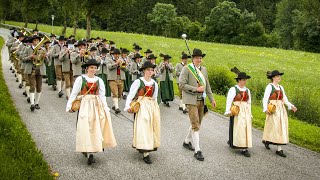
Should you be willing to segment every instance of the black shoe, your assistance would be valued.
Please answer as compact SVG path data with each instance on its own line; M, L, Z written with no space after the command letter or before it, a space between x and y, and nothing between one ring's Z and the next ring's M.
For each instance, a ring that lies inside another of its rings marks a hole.
M22 84L19 84L19 89L20 89L24 86Z
M88 159L87 164L90 165L93 163L95 163L95 158L94 160L93 154L90 154Z
M282 157L286 157L286 156L283 152L283 150L279 150L281 151L276 151L276 154Z
M20 82L18 81L20 80L16 79L16 82ZM16 77L16 75L14 76Z
M270 150L269 144L271 144L267 141L265 141L263 140L262 142L265 146L266 149Z
M185 109L184 111L183 109L183 114L185 114L189 112Z
M115 113L117 114L121 112L119 108L117 109L115 109Z
M179 107L179 110L183 111L183 108L181 107Z
M246 157L251 157L250 152L249 154L248 150L244 150L246 151L241 151L241 154L245 156Z
M230 147L230 141L227 141L227 143Z
M58 94L58 95L60 99L63 95L62 89Z
M12 70L12 73L15 73L15 70Z
M123 99L126 100L127 96L128 95L123 95Z
M115 110L115 106L112 106L112 110Z
M27 94L25 90L22 94L27 97Z
M168 107L170 107L170 104L167 102L165 102L165 105Z
M87 152L82 152L82 154L85 156L83 157L87 157Z
M152 164L152 162L149 155L145 156L147 157L143 157L144 162L147 164Z
M48 79L46 79L45 83L49 84L48 83Z
M10 70L12 70L12 67L10 67Z
M40 109L40 108L39 104L35 104L35 109Z
M35 105L31 105L30 110L31 108L32 113L34 111L35 107Z
M53 90L56 91L57 90L56 85L53 85Z
M191 151L194 151L194 149L190 141L188 144L184 142L183 145L183 147Z
M204 161L204 158L201 151L199 151L195 153L194 156L197 160L202 161Z
M28 97L27 100L28 103L30 103L30 97Z

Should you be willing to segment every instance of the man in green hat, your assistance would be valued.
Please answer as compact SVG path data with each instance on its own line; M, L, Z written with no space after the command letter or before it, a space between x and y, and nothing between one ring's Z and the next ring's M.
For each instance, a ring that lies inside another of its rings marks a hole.
M207 69L201 65L203 57L205 56L200 49L194 49L192 56L192 63L189 64L183 67L182 71L179 77L179 86L182 90L182 100L184 104L186 104L189 111L189 117L191 124L186 137L183 143L183 147L187 149L195 152L194 156L197 160L201 161L205 160L200 150L199 139L199 132L201 123L204 116L205 106L205 101L207 96L214 109L216 107L216 103L213 96L209 82Z

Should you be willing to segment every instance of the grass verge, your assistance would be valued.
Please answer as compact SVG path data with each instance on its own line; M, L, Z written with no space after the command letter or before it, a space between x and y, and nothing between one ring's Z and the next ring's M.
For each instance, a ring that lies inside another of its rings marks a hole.
M1 179L12 179L16 180L21 179L53 179L50 174L48 168L48 164L43 158L42 152L37 149L35 144L21 119L21 118L15 107L10 94L7 86L4 79L3 74L1 56L0 57L0 108L0 158L1 162L0 169L0 175ZM0 47L2 48L4 44L4 40L0 36Z

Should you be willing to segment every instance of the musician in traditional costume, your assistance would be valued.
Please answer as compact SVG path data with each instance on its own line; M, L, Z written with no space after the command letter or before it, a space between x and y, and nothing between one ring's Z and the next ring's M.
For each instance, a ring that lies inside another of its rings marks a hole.
M189 111L189 116L191 124L186 137L183 143L183 147L191 151L194 151L194 156L197 160L201 161L205 160L200 149L200 140L199 134L200 126L206 109L205 102L207 96L214 109L216 107L216 103L213 96L209 82L207 69L201 65L203 56L205 56L200 49L194 49L192 56L192 63L189 64L183 67L182 71L179 77L179 85L182 90L182 98L183 102L187 107Z
M132 84L137 78L138 80L141 76L142 72L139 71L141 64L141 60L143 56L142 57L139 53L135 53L137 54L133 54L135 55L133 56L131 65L130 69L130 73L132 77Z
M161 73L160 79L160 83L161 99L164 104L168 107L170 107L169 102L169 101L173 101L174 97L173 78L174 67L173 66L169 61L171 58L171 56L162 54L160 54L160 57L163 57L163 63L162 61L159 65L159 69Z
M189 57L190 58L192 57L186 54L187 53L182 52L181 62L176 64L175 69L175 74L176 80L178 87L179 91L179 95L180 101L179 110L182 110L185 115L188 112L186 108L186 105L182 103L182 90L179 86L179 77L184 66L187 65Z
M106 48L102 48L100 57L99 58L98 62L101 63L101 64L98 70L97 75L97 76L101 78L105 84L105 93L106 97L110 97L111 95L111 91L108 81L108 71L109 71L107 67L107 53L109 52Z
M153 51L149 49L148 48L145 52L144 51L145 55L142 59L141 63L144 64L147 60L148 57Z
M63 48L66 38L65 40L64 36L60 36L58 40L59 41L58 44L54 45L52 51L52 57L54 58L54 62L56 77L56 84L58 91L58 96L61 98L63 95L63 91L62 91L64 84L64 79L62 73L62 64L60 60L59 61L59 56L60 52Z
M15 74L17 78L17 82L19 82L19 88L22 88L22 80L21 65L21 61L18 55L19 55L19 51L20 51L22 47L21 46L19 50L19 45L24 43L22 43L22 42L24 38L24 34L20 32L19 33L17 37L17 41L15 41L12 45L10 49L13 54L12 56L13 58L14 66L16 70L15 69Z
M245 87L247 80L251 78L244 72L240 72L236 67L231 70L237 74L237 79L236 77L237 84L229 89L227 96L226 105L225 115L230 116L229 135L229 139L228 144L232 149L238 149L242 150L240 153L246 157L250 157L251 156L247 148L252 148L252 124L251 101L251 94L249 88Z
M145 163L149 164L153 163L150 158L149 152L157 150L160 146L160 110L157 102L158 90L158 85L152 78L154 71L155 66L150 61L146 61L143 65L139 70L144 72L144 76L139 78L134 81L131 87L126 103L124 110L133 113L130 105L132 101L136 101L140 103L140 108L138 112L134 114L133 142L132 147L136 149L141 153L143 153L143 159Z
M106 100L105 91L105 87L102 79L96 76L95 75L100 64L100 63L93 59L91 59L81 66L86 70L86 74L79 76L75 81L72 91L71 95L67 103L66 110L68 112L74 112L72 108L72 102L78 98L82 98L79 110L78 109L76 132L76 152L82 152L85 157L87 157L88 166L95 162L93 154L98 152L102 152L105 148L116 147L116 141L113 132L111 118L108 106Z
M133 46L134 52L132 52L127 56L131 59L133 59L136 54L140 54L141 56L140 51L141 50L143 49L138 45L135 43L133 44L134 48Z
M74 79L73 78L72 64L70 59L71 57L71 53L75 50L71 48L73 44L72 40L67 40L67 41L62 50L60 51L59 58L61 62L62 66L62 71L65 82L65 87L66 99L68 100L70 96L71 90L71 89L73 86Z
M40 44L38 44L41 40L39 36L35 35L29 40L33 43L32 44L31 46L26 48L25 53L25 57L21 60L26 63L25 69L24 73L28 75L28 77L30 85L30 97L31 106L30 108L32 112L36 109L40 109L39 103L41 95L42 87L42 77L46 74L46 70L44 62L46 61L46 53L45 49L42 48Z
M83 64L88 61L88 57L85 56L86 49L86 45L84 41L78 41L75 45L77 49L71 53L70 60L71 60L73 73L74 79L75 79L79 76L84 73L84 71L82 67Z
M128 56L129 52L129 50L125 48L120 48L121 52L121 56L120 58L122 61L124 67L126 67L125 71L125 75L126 79L125 78L124 84L123 99L126 99L127 95L128 94L125 94L129 92L132 81L132 77L129 70L130 70L130 69L132 62L129 58Z
M277 69L271 72L267 72L267 78L271 80L271 83L268 84L265 90L263 100L263 110L266 114L266 119L263 134L263 142L266 148L266 149L270 149L269 144L277 145L277 149L276 154L282 157L286 157L286 155L284 154L281 146L289 143L288 124L288 115L284 105L287 105L288 109L296 113L297 109L293 104L289 102L284 89L279 83L281 82L281 77L284 73L279 72Z
M108 74L108 82L111 89L112 95L112 100L113 104L112 108L117 114L121 112L119 108L119 101L122 96L124 87L125 75L125 71L126 69L127 68L122 66L123 61L120 58L120 50L116 48L115 48L111 55L111 58L108 58L107 62Z

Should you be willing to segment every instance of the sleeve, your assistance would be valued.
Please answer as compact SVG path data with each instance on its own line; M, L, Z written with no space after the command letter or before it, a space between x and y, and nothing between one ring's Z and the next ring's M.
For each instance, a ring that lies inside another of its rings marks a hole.
M77 57L79 57L79 53L75 52L72 52L70 56L70 59L71 63L76 64L78 63L80 58Z
M251 104L252 100L251 93L250 89L248 89L248 95L249 97L248 104Z
M232 105L233 100L236 95L236 92L235 87L231 87L228 92L226 102L226 109L224 114L227 115L231 113L230 109Z
M289 110L290 110L295 106L289 102L287 96L286 96L284 88L281 86L279 87L282 89L283 93L283 99L285 104L287 105L288 109Z
M99 79L99 97L103 103L105 108L106 113L107 111L111 111L110 110L107 103L105 93L106 93L105 90L105 85L102 79L101 78L97 78Z
M157 101L158 93L158 83L157 82L153 82L155 83L155 91L154 89L153 99Z
M71 94L67 103L66 109L66 113L67 111L68 113L71 108L73 100L74 101L81 90L82 80L82 76L80 76L75 80Z
M214 99L210 84L208 78L208 76L205 77L206 81L206 89L205 89L207 97L209 98L211 104L214 100ZM208 74L207 72L206 74Z
M172 74L174 70L174 69L173 65L170 63L169 62L168 67L169 70Z
M130 91L127 97L125 105L124 111L126 111L130 108L130 104L134 98L140 86L140 79L136 79L133 83L130 88Z
M197 92L197 87L189 85L188 82L188 71L190 71L186 68L188 67L184 67L182 70L182 71L179 77L179 87L187 93L194 94Z
M272 91L272 88L270 84L266 87L263 99L263 112L266 112L267 110L268 103L271 91Z
M52 54L53 58L58 58L59 56L59 52L56 51L57 47L56 49L57 45L56 44L53 48L53 50Z
M107 68L110 70L117 68L117 65L116 64L112 59L108 58L107 63Z

